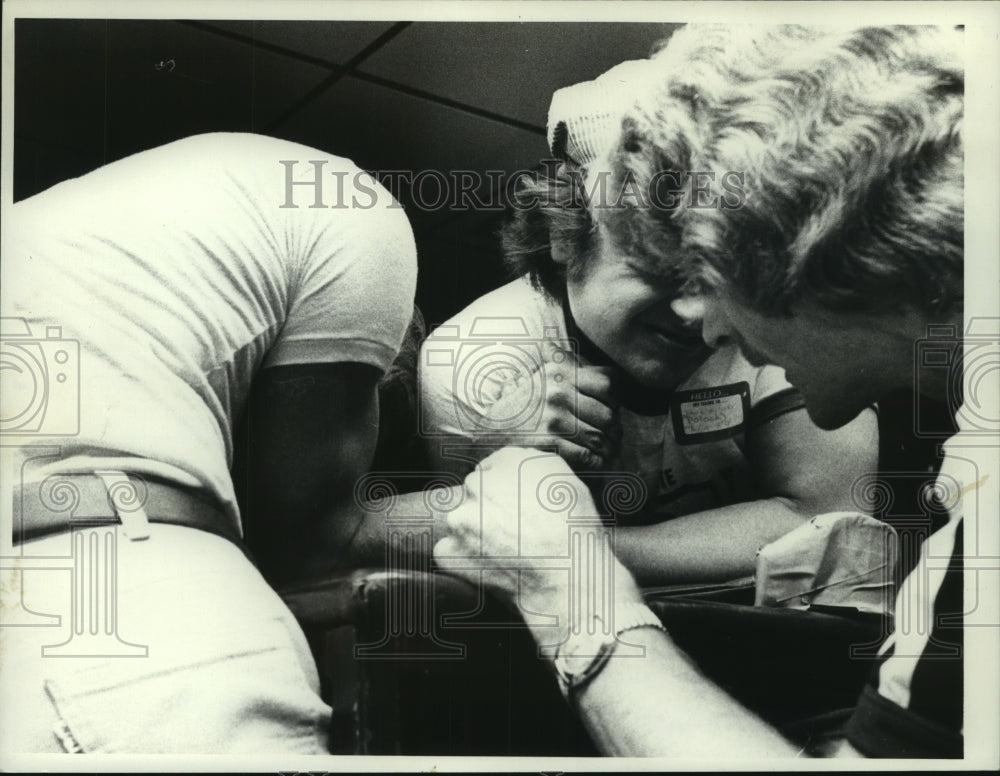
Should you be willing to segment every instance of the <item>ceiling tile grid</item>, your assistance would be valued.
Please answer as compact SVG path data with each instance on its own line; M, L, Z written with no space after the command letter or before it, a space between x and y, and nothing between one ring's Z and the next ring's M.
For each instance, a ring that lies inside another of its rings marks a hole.
M616 23L499 23L283 21L83 20L18 20L16 27L15 195L18 199L122 156L192 134L213 131L252 131L281 137L347 157L376 174L403 203L417 236L422 276L420 293L432 314L444 314L503 277L497 234L507 200L505 188L517 171L534 169L547 154L544 124L552 91L599 74L623 59L643 57L673 29L671 25Z
M447 98L544 128L550 96L555 89L594 77L623 60L648 57L653 45L672 31L675 25L633 23L415 23L360 64L361 70Z
M199 23L203 26L285 50L291 55L313 58L335 64L345 64L394 25L390 22L285 21L275 20L253 21L209 21Z

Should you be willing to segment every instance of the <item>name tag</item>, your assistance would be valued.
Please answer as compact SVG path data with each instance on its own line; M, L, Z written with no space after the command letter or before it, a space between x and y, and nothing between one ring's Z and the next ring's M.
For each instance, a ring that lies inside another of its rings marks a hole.
M742 381L734 384L675 392L671 400L670 412L676 441L680 444L695 444L713 441L733 436L743 430L750 407L750 391L748 382Z

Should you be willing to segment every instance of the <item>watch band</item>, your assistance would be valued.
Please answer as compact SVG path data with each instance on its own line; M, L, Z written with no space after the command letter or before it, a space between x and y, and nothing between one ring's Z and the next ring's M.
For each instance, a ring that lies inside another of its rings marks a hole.
M632 603L621 605L615 608L615 628L613 633L607 635L595 648L591 648L590 660L582 667L575 670L569 670L565 653L576 636L571 635L565 642L557 647L554 661L552 665L565 698L572 700L573 692L593 679L603 668L611 657L620 636L629 631L641 628L650 627L666 632L659 619L645 603ZM595 615L595 619L601 620Z
M558 679L560 688L564 697L571 699L573 690L583 686L599 673L610 657L614 647L615 641L613 637L609 637L601 642L585 667L575 671L569 671L566 666L566 658L561 654L562 648L558 648L552 665Z
M615 627L614 638L616 639L625 632L639 628L650 627L666 632L658 616L644 603L630 603L621 605L615 608Z

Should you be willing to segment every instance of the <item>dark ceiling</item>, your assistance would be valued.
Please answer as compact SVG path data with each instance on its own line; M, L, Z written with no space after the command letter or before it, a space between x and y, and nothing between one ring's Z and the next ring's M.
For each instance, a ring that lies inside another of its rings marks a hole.
M220 130L257 132L292 140L350 158L368 171L476 171L487 181L486 170L510 172L534 167L546 155L545 122L550 94L557 88L598 75L619 61L647 56L654 44L672 31L673 25L638 23L522 23L17 19L15 29L15 139L14 198L20 199L123 156L195 133ZM439 322L503 279L496 236L502 212L414 207L401 187L391 189L404 202L417 236L420 267L418 300L430 323ZM479 199L489 201L489 185L484 182Z

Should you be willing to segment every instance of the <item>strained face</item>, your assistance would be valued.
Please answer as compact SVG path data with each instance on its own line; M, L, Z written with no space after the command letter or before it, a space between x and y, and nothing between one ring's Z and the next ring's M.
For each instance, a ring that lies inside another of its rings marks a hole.
M582 271L568 273L567 294L571 311L580 330L610 358L637 381L650 387L673 388L693 373L712 352L701 337L702 303L700 297L682 295L682 281L676 273L665 275L648 260L621 252L603 226L598 224L594 237L594 249Z

